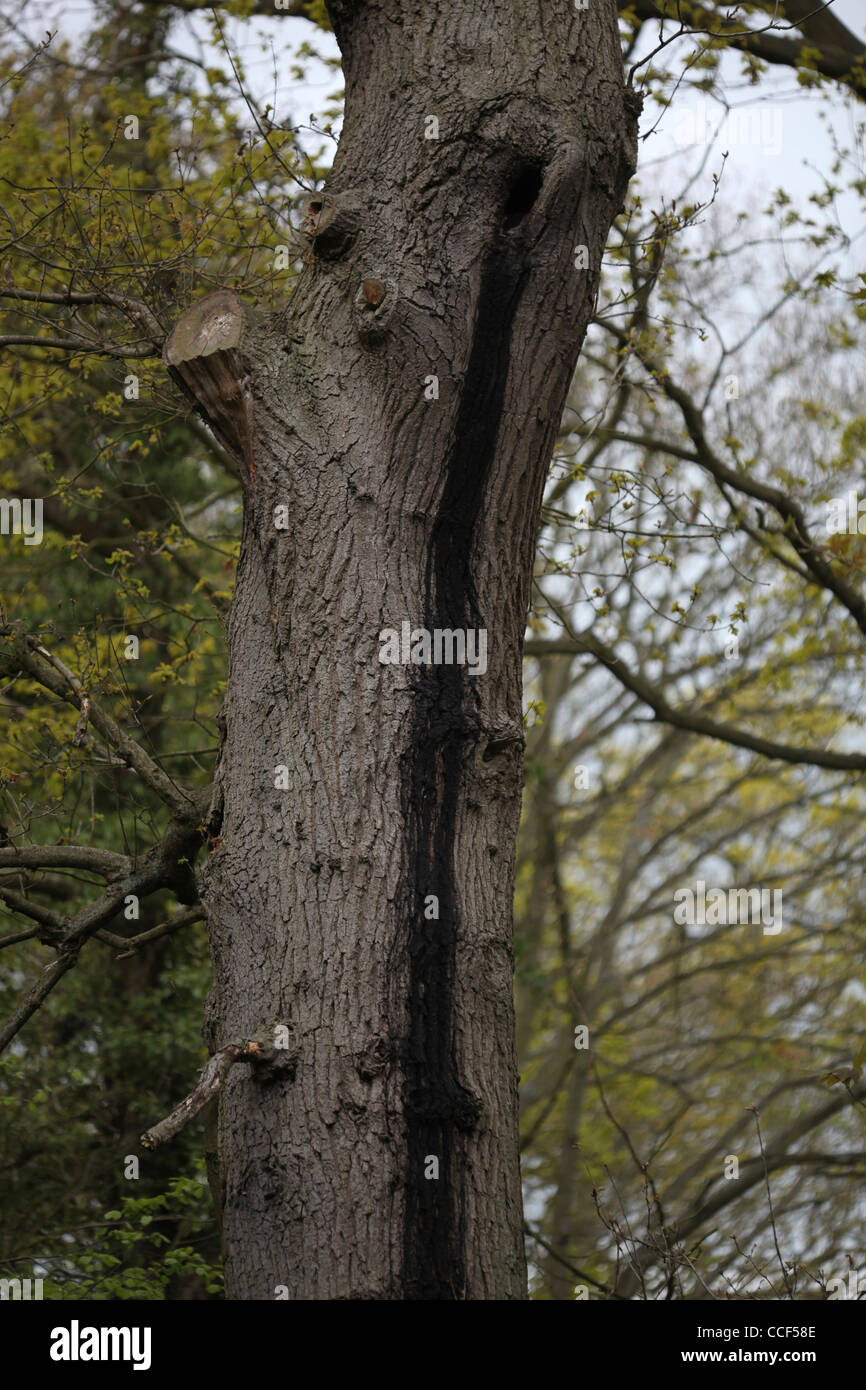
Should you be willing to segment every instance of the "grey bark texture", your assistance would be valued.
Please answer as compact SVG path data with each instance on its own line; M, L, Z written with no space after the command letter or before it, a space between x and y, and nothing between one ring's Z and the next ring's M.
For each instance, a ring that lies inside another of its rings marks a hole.
M586 11L567 0L333 0L330 7L347 78L345 124L327 189L306 208L307 263L282 312L258 319L228 292L204 299L180 321L166 347L166 362L237 458L246 489L243 544L228 634L230 668L213 832L221 837L202 874L215 974L205 1030L212 1051L283 1026L292 1064L281 1068L230 1068L219 1099L218 1144L228 1297L238 1299L524 1299L526 1291L518 1154L512 979L513 857L522 786L521 658L540 499L565 398L597 290L602 249L635 162L636 99L624 88L614 0L592 0ZM379 633L415 627L487 630L489 667L483 676L458 665L381 665Z

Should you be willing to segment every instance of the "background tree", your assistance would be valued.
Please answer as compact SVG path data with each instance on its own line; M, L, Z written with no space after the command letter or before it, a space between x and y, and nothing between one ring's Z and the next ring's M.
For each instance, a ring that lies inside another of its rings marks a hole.
M525 1172L540 1294L568 1298L576 1282L623 1297L817 1296L858 1257L854 1185L863 1166L860 939L862 934L860 698L860 536L827 534L830 494L848 495L859 484L861 301L835 281L845 239L828 197L822 222L791 216L790 200L770 199L765 226L716 216L697 265L688 252L689 235L632 221L610 299L600 310L559 445L543 513L529 687L535 725L528 739L524 830L518 876L518 1014L522 1036ZM782 926L676 924L673 894L697 881L784 890ZM730 263L766 300L737 342L711 330L708 309L728 293Z

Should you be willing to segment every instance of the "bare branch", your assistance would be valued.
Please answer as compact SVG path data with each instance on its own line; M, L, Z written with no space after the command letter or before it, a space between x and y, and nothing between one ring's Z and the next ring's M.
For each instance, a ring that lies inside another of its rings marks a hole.
M48 868L72 868L91 871L110 879L129 872L132 863L127 857L114 852L94 847L59 844L44 846L0 846L0 869L17 868L37 869Z
M206 919L206 912L202 906L196 905L178 913L167 921L132 938L117 938L110 944L118 944L123 949L118 959L123 959L131 956L143 946L164 936L169 935L185 927ZM100 934L103 940L106 934Z
M135 770L147 786L178 815L187 816L195 813L199 802L194 794L181 788L136 741L130 738L99 704L85 693L78 678L57 658L50 653L25 631L23 623L13 623L0 630L0 636L6 636L9 653L0 657L0 672L12 675L22 670L57 696L82 712L129 767Z
M90 340L16 334L0 335L0 349L10 346L24 346L56 349L123 360L132 359L140 359L157 356L157 350L153 348L135 348L94 342Z
M101 305L114 307L126 313L133 323L144 331L154 343L160 345L165 335L162 327L154 314L143 301L110 291L65 291L29 290L14 288L0 288L0 298L39 303L50 303L69 306ZM43 338L29 339L25 340L43 345L47 341Z
M4 902L10 909L34 920L44 928L43 932L27 931L19 939L36 936L41 940L57 941L62 939L69 926L69 919L15 892L0 886L0 901ZM7 938L0 942L0 946L13 944L14 938Z
M796 68L805 65L826 76L839 80L861 97L866 96L866 47L817 0L783 0L783 9L789 24L772 23L759 30L753 30L736 19L726 19L716 10L689 0L619 0L619 8L633 10L640 20L676 23L682 31L715 36L726 47L750 54L770 64ZM787 36L794 25L806 38Z
M67 951L58 955L44 970L16 1009L0 1030L0 1052L10 1043L25 1024L39 1008L63 976L77 963L77 951Z
M527 643L527 648L551 650L555 648L559 654L581 651L591 654L604 664L626 689L639 696L653 711L657 719L678 728L748 749L765 757L795 764L849 770L866 770L866 755L837 753L828 749L800 748L775 742L705 717L697 710L675 709L668 704L660 689L641 675L632 671L614 651L589 632L572 635L570 644L561 640L555 643ZM540 655L542 651L534 650L531 654Z
M678 406L695 451L699 465L707 471L721 487L726 486L773 507L784 522L783 533L816 584L833 594L852 616L860 630L866 635L866 598L834 570L826 551L812 540L802 507L780 488L763 483L740 470L728 466L713 450L706 435L702 414L688 393L674 382L665 369L635 340L605 320L596 320L626 348L634 353L647 371L659 384L665 395Z
M197 1086L171 1113L141 1136L141 1144L148 1149L154 1149L174 1137L217 1094L230 1067L238 1062L252 1062L263 1059L266 1050L261 1042L253 1040L229 1044L220 1049L208 1060Z
M310 19L309 11L311 0L287 0L278 8L273 0L251 0L250 13L266 16L270 18L295 17ZM194 12L212 9L212 0L167 0L174 8L187 12ZM146 7L164 7L165 0L139 0Z
M47 967L16 1010L0 1029L0 1053L9 1044L67 971L76 963L79 951L88 938L99 932L123 906L128 895L142 897L161 889L171 888L183 895L196 890L190 865L201 843L198 827L186 818L172 822L163 838L145 857L140 865L120 878L114 878L97 898L83 907L72 919L57 945L58 957Z

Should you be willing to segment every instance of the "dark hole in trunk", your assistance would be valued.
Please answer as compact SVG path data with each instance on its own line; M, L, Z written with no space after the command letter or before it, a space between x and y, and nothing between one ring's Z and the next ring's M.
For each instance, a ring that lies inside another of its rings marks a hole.
M542 186L542 167L534 164L526 166L520 171L512 185L503 213L503 230L508 231L517 226L528 214L536 202Z

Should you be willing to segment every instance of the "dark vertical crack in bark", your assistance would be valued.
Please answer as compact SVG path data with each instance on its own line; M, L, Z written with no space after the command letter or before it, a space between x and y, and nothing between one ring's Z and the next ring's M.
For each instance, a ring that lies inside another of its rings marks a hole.
M465 759L482 733L476 676L468 676L464 665L419 666L414 686L412 761L404 780L407 857L409 989L408 1030L403 1057L407 1151L403 1287L409 1300L453 1300L465 1297L464 1206L458 1146L478 1122L482 1102L461 1083L456 1052L454 989L460 905L454 859ZM509 366L513 326L527 272L524 220L540 189L540 170L522 169L513 183L482 270L476 322L457 415L454 443L447 460L445 484L432 528L426 568L424 624L428 630L486 627L473 576L473 545L499 437ZM439 897L439 920L424 919L425 896ZM425 1162L432 1155L439 1160L439 1179L425 1177Z

